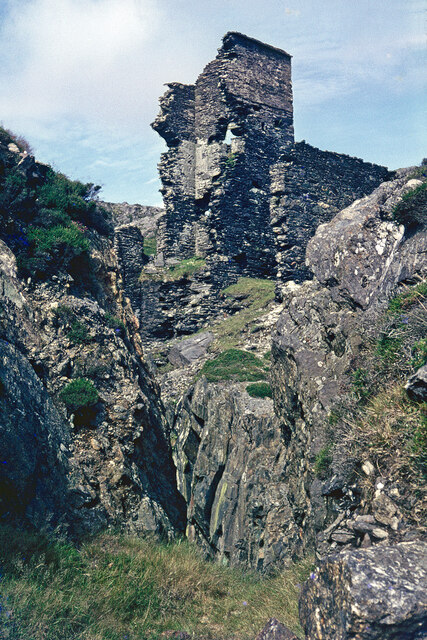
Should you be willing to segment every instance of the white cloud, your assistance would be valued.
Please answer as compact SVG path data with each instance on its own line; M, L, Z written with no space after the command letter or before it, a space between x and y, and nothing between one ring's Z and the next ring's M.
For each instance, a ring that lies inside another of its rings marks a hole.
M3 89L0 104L2 117L30 114L35 118L48 118L61 114L79 114L85 117L97 117L111 122L133 114L144 105L143 80L149 83L155 81L154 70L144 63L147 53L160 26L161 14L153 0L31 0L15 3L3 29L0 46L10 61L14 50L13 75L2 81ZM6 68L3 75L11 70Z

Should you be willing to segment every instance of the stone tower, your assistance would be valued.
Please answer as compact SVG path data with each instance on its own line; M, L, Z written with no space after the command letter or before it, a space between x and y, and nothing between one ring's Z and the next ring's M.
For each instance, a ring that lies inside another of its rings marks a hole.
M163 155L159 166L166 213L160 235L158 249L166 261L201 256L210 259L213 280L225 284L241 275L273 277L275 273L275 257L274 236L270 224L269 201L270 168L279 158L280 149L293 142L293 123L291 69L291 56L283 51L238 33L230 32L225 35L217 57L206 66L195 85L171 84L160 101L161 111L152 126L166 141L169 148Z

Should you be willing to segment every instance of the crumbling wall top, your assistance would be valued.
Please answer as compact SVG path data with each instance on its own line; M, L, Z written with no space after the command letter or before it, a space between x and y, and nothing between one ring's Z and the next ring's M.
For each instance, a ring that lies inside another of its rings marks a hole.
M265 43L254 38L248 36L239 32L230 31L225 34L223 38L223 49L228 50L236 44L238 44L247 48L260 50L264 50L270 53L274 53L282 57L284 57L290 60L293 57L288 53L281 49Z

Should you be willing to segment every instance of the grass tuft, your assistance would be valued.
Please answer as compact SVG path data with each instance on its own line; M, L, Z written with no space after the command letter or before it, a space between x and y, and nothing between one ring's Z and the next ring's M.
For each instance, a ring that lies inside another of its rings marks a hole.
M263 361L251 353L237 349L227 349L221 353L215 358L204 363L198 377L205 375L209 382L233 380L238 381L256 381L265 379L268 368Z
M261 398L272 398L272 389L269 383L263 382L257 382L259 383L254 383L247 386L246 389L247 393L252 397Z

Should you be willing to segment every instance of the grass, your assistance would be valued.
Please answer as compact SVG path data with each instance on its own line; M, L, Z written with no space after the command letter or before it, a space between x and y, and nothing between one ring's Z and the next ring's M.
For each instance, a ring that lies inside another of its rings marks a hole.
M134 537L103 534L77 548L64 542L52 541L38 534L18 532L3 524L0 528L0 560L2 567L2 609L0 615L0 637L16 639L53 640L156 640L164 632L181 631L217 639L252 640L270 617L277 617L294 630L299 631L297 604L299 588L311 569L312 559L307 559L276 576L263 579L258 575L229 568L203 560L196 548L185 541L163 544Z
M272 397L272 389L269 383L263 382L258 382L248 385L246 388L247 393L252 397L261 398Z
M222 292L231 302L234 300L239 301L243 308L233 315L213 325L211 328L216 337L216 343L220 349L227 349L235 347L241 342L241 335L245 328L251 325L261 315L267 311L270 304L274 301L275 284L272 280L251 278L240 278L237 283L226 288Z
M409 376L427 361L427 321L426 304L427 284L424 280L411 286L404 286L395 297L390 300L387 310L378 325L372 328L372 340L354 363L348 397L331 409L330 422L333 427L334 441L330 453L338 460L353 461L356 473L363 461L369 459L377 470L377 475L393 479L398 485L402 495L406 494L406 503L412 505L406 516L419 524L427 514L427 497L425 491L427 475L427 404L411 401L403 387ZM315 467L324 466L320 456L315 463Z
M332 443L329 443L320 450L316 456L314 464L314 471L316 475L320 477L324 477L328 470L332 461L332 455L333 447Z
M144 237L143 247L143 251L146 256L148 256L155 255L157 250L157 241L156 237Z
M427 403L415 403L409 399L401 384L393 383L386 388L372 396L361 412L350 414L347 419L350 428L340 445L348 451L352 450L352 455L360 459L368 457L378 470L379 476L392 477L395 482L404 481L410 484L415 492L419 493L427 478ZM427 509L427 495L424 494L411 516L415 516L417 510L425 513Z
M240 381L256 381L265 379L268 368L264 362L253 354L245 351L233 348L225 350L212 360L205 362L198 376L204 375L209 382L225 381L229 380Z

